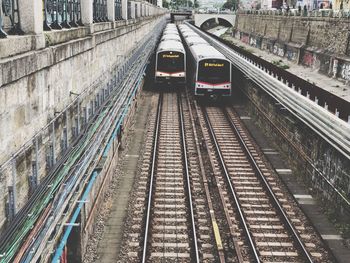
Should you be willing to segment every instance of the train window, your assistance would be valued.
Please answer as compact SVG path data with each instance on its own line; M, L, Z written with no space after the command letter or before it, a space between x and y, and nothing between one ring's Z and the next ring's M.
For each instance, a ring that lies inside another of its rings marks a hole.
M199 62L198 73L198 81L199 81L212 84L218 84L228 82L230 82L230 63L227 61L219 59L204 59Z
M173 52L166 51L168 52L162 52L158 53L157 70L160 71L169 73L173 72L177 72L184 71L184 57L183 53L177 52Z

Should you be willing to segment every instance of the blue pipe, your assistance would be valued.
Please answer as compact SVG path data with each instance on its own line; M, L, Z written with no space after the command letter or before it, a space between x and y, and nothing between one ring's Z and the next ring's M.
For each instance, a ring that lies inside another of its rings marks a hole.
M84 192L83 196L76 209L73 215L61 241L58 247L55 252L54 256L52 260L52 263L58 263L60 262L60 258L63 252L65 246L67 242L69 236L72 230L74 224L80 212L83 205L86 200L91 189L99 173L95 170L91 179L85 191Z
M106 157L108 153L108 152L111 147L113 140L115 137L118 131L125 116L127 111L128 111L131 99L133 98L140 85L142 78L140 78L137 83L136 86L127 103L127 106L123 112L121 117L120 117L115 129L113 132L111 137L103 153L103 157Z
M59 261L64 249L64 247L66 244L69 236L72 230L73 226L72 224L75 223L76 220L80 212L85 200L86 200L89 193L95 180L99 173L95 170L91 179L85 191L84 192L82 199L75 211L70 221L69 225L65 231L63 238L62 238L58 247L55 252L54 256L52 260L52 263L59 263ZM122 114L121 118L120 118L112 135L104 151L103 156L106 156L116 135L125 116L128 109L128 107L126 107ZM133 98L140 85L142 78L140 78L136 85L133 92L128 101L127 105L129 106L132 98Z

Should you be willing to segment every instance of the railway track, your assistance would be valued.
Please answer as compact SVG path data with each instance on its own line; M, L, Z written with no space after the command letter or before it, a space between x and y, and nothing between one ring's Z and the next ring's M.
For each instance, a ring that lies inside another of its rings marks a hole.
M196 232L194 225L193 208L190 197L192 192L187 188L188 170L187 161L182 154L182 140L181 127L182 123L179 115L177 99L175 94L165 94L164 98L161 97L158 107L156 131L154 140L147 207L145 230L144 235L142 261L161 262L165 259L177 259L181 258L181 261L188 262L195 256L197 262L199 262Z
M213 172L212 180L217 188L220 202L225 215L221 217L220 223L229 227L230 237L224 245L226 256L231 247L235 252L234 262L328 262L329 258L320 240L311 227L306 222L305 218L285 191L280 187L280 183L262 157L259 151L241 124L240 120L231 109L212 107L200 109L197 105L196 112L209 156L210 161L207 165ZM219 225L220 230L226 228ZM223 217L227 218L225 223ZM222 234L227 236L228 232Z
M131 211L120 260L124 262L285 262L331 262L331 258L321 240L279 179L249 135L232 109L216 107L201 108L194 104L183 94L167 93L161 95L152 115L147 134L141 169L133 203L129 209Z
M143 162L137 188L131 216L131 229L128 234L123 250L127 252L122 260L128 262L218 262L217 246L213 245L214 232L207 201L207 197L203 185L203 170L198 159L198 144L194 138L195 134L190 116L191 112L186 101L175 93L166 93L161 96L158 104L156 118L150 122L143 157ZM145 225L141 230L140 225Z

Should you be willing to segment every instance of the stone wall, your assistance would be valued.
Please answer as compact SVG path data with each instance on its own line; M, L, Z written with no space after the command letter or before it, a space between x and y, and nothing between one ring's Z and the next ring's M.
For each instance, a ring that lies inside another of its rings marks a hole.
M299 63L312 68L330 77L338 78L346 82L350 81L350 46L349 42L350 36L350 20L346 18L328 17L309 17L278 15L254 14L238 14L234 33L236 38L240 39L244 42L273 53L279 56L287 58L295 63Z
M350 161L326 142L317 134L292 114L284 109L282 105L278 103L269 95L260 88L242 76L241 72L235 71L233 76L240 85L233 88L237 91L242 90L249 100L249 109L255 121L264 133L274 142L276 147L285 155L293 168L293 174L300 177L308 185L310 190L320 198L325 200L323 209L328 208L336 213L341 221L348 222L350 215L350 211L345 211L344 207L348 207L340 197L335 195L333 188L327 184L324 178L342 194L348 200L350 200Z
M17 211L25 204L31 191L31 177L37 168L37 184L45 177L52 166L64 154L66 149L76 138L77 133L84 128L84 124L93 114L105 93L107 84L111 78L111 71L122 63L143 38L153 30L162 17L158 15L121 22L102 23L76 29L45 33L45 39L44 48L16 54L12 57L0 58L0 165L2 165L0 173L0 228L6 221L6 205L9 201L9 187L14 187L16 195L15 206ZM10 157L19 151L13 160L4 164ZM32 167L36 157L38 161L38 167Z

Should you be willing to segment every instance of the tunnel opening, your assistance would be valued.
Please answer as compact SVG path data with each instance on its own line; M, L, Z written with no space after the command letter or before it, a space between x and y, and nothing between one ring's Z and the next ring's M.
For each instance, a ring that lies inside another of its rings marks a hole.
M218 24L215 18L210 18L212 19L209 19L202 23L202 25L200 27L201 29L206 31L211 29L217 26L218 26Z
M220 25L221 25L228 28L230 27L234 27L233 26L230 22L225 19L221 18L218 18L219 24Z
M206 31L214 28L220 26L228 28L232 27L233 25L228 21L226 19L220 18L216 17L218 18L211 18L202 23L202 25L200 27L201 29Z

